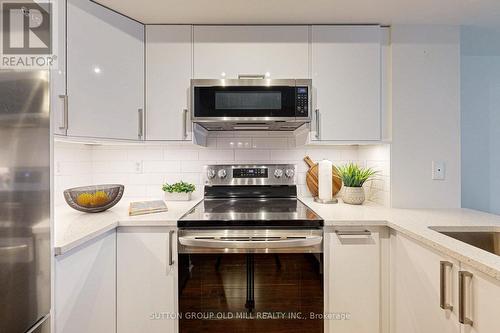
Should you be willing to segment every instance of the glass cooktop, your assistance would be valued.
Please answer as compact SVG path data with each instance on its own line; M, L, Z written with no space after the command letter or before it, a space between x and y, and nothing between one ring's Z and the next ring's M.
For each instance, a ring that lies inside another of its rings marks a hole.
M253 227L319 227L323 226L323 219L320 217L311 209L299 200L295 198L236 198L226 199L206 199L197 204L194 208L183 216L178 222L178 227L220 227L224 226Z

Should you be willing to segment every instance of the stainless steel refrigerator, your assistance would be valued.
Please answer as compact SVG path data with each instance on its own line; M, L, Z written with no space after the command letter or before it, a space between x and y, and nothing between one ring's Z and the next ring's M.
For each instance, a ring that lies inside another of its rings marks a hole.
M49 321L51 288L50 277L51 270L50 219L50 142L49 79L48 71L12 71L0 70L0 304L0 333L49 332Z

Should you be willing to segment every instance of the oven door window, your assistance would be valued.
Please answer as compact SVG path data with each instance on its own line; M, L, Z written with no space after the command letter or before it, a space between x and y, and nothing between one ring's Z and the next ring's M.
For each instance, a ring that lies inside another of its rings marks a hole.
M180 318L179 328L181 333L196 332L299 332L318 333L323 332L323 291L322 254L290 253L249 254L245 253L213 254L180 254L179 298ZM316 318L310 314L317 314Z
M283 86L261 87L242 87L194 87L194 112L196 117L249 117L253 118L266 117L295 117L295 88Z

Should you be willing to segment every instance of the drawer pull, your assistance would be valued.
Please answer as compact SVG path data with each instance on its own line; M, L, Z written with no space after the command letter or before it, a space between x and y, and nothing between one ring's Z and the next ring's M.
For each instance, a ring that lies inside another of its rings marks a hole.
M447 302L446 298L447 292L447 268L451 269L454 265L450 262L446 261L441 261L440 264L440 307L445 310L453 310L453 306Z

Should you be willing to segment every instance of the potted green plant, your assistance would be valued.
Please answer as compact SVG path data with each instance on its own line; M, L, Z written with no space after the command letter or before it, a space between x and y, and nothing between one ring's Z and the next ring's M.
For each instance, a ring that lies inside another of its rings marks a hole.
M162 188L165 193L165 201L187 201L191 200L191 193L195 191L195 186L196 185L181 181L176 183L172 184L165 183Z
M363 187L362 187L365 182L373 179L378 172L370 168L363 168L354 163L349 163L338 168L340 176L342 180L344 185L344 189L342 194L342 198L344 202L348 204L361 205L365 200L365 193Z

